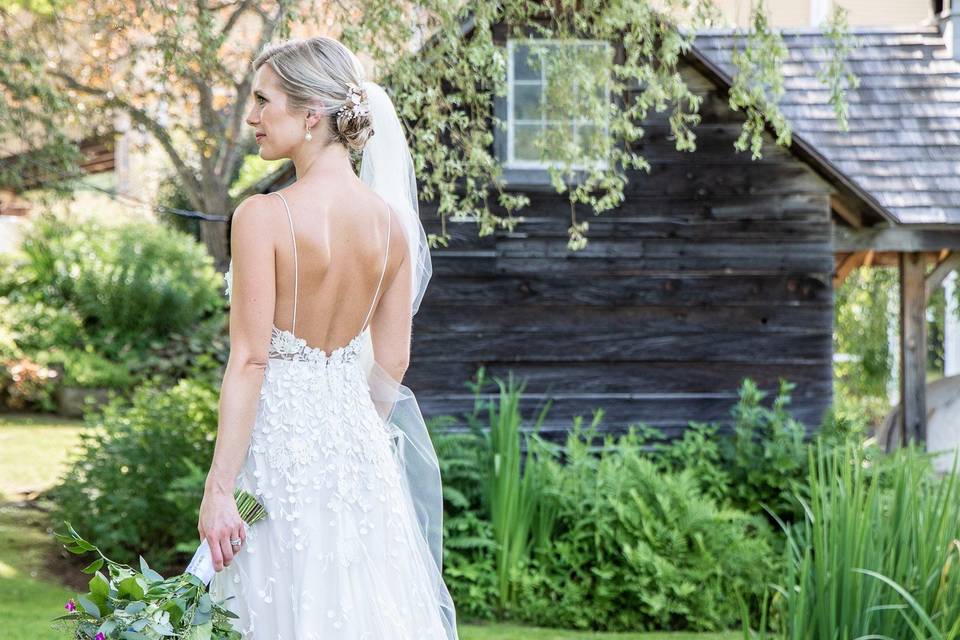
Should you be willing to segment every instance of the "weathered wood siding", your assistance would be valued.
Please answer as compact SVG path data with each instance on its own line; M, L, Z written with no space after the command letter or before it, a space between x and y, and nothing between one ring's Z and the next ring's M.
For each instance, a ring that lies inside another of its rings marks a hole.
M621 433L628 424L643 422L677 436L691 420L728 422L741 380L748 376L773 393L781 377L797 383L792 404L794 415L814 429L830 402L833 307L829 186L806 165L768 139L762 161L733 150L741 120L694 70L684 72L706 95L695 153L676 152L664 114L649 120L640 150L652 165L651 173L631 172L624 205L597 217L581 208L577 216L590 220L589 247L576 253L566 249L570 212L565 196L530 190L531 206L521 213L528 219L515 230L478 239L475 223L447 223L454 237L449 247L433 250L434 276L414 325L413 357L405 382L415 391L426 416L469 411L474 399L466 384L482 364L490 375L506 376L508 369L526 380L525 415L531 415L548 397L554 400L545 429L559 439L579 413L588 422L593 408L604 408L603 430ZM439 228L433 209L424 204L422 214L429 231Z

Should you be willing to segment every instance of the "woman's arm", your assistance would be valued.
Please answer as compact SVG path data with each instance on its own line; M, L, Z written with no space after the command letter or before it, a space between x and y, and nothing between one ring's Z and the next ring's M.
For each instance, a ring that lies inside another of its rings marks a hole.
M390 256L394 258L391 263L398 259L400 263L383 293L370 321L371 337L375 360L397 383L401 382L409 363L410 355L412 324L412 284L411 263L402 226L395 217L391 225Z
M229 541L231 537L245 539L245 533L233 497L235 481L247 453L266 365L275 305L275 259L272 229L276 219L272 205L264 194L245 199L234 212L231 234L233 269L233 283L229 322L230 349L220 393L218 430L212 462L206 480L198 527L201 538L207 538L217 572L230 563L234 553Z

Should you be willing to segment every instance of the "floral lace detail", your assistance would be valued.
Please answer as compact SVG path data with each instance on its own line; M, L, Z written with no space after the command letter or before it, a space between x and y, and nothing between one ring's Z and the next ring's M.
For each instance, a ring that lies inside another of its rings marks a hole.
M233 282L232 265L232 260L231 260L227 271L224 275L226 286L225 296L232 301L232 286Z
M309 346L304 339L296 336L288 330L282 330L274 325L272 329L268 357L272 358L328 364L336 364L354 361L358 358L363 336L363 332L357 335L346 344L331 351L329 355L322 349Z

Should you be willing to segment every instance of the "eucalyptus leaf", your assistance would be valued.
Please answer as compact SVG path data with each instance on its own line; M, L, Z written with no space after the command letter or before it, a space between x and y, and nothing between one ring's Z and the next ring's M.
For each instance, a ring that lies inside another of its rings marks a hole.
M140 601L136 601L128 604L125 608L126 613L134 614L138 613L146 609L146 603Z
M78 601L86 612L92 616L99 619L101 615L99 607L86 596L84 595L78 595Z
M102 632L106 637L117 628L118 624L116 620L112 619L108 619L103 622L99 627L98 632Z

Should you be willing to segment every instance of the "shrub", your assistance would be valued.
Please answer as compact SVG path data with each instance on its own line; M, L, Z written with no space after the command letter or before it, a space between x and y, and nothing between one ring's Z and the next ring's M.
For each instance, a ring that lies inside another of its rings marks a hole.
M676 472L690 468L695 473L701 492L721 502L750 513L765 514L768 508L787 522L802 518L802 509L793 497L794 491L802 491L806 481L808 439L806 427L789 415L790 392L795 385L782 379L777 394L769 407L762 403L767 394L759 389L753 380L746 378L741 383L738 401L732 408L733 434L722 433L719 424L693 422L680 438L667 442L662 432L656 428L644 427L640 432L654 462L661 470ZM841 440L854 432L845 422L840 420L830 430Z
M127 387L150 378L168 384L193 373L210 380L220 374L227 355L225 301L220 292L222 282L203 246L184 234L158 224L139 222L109 227L95 221L75 222L46 213L39 216L24 238L19 256L0 262L0 307L3 336L17 351L38 362L62 362L67 382L87 386Z
M54 348L48 352L45 361L62 363L64 370L63 384L71 386L86 387L105 387L119 389L130 387L135 381L126 362L115 362L107 359L92 350L92 346L88 345L88 349L66 349Z
M642 442L633 428L617 439L607 435L598 456L588 449L593 433L583 433L577 420L565 443L566 465L551 459L545 481L554 489L547 495L555 512L555 528L548 543L537 547L529 567L517 575L520 597L513 615L528 622L582 629L615 630L680 629L715 630L728 628L740 614L732 594L739 591L752 603L759 601L765 583L774 573L777 565L771 544L772 530L763 517L720 507L702 493L693 470L665 474L644 454Z
M14 302L41 303L57 308L68 307L82 320L86 338L94 340L101 351L107 352L111 342L139 344L152 338L187 329L208 312L223 308L224 302L220 293L221 280L203 246L181 232L149 222L133 222L118 226L107 226L94 220L79 223L61 219L44 212L26 234L21 245L21 258L13 267L3 270L9 281L0 287Z
M490 620L496 617L495 605L498 595L495 567L496 544L492 525L482 505L483 471L484 450L480 441L469 433L440 433L439 427L450 420L449 415L430 420L432 437L437 453L443 484L444 508L444 575L457 609L458 619Z
M83 434L79 452L51 494L55 504L51 518L54 527L66 520L97 542L105 554L125 562L142 554L158 566L170 567L175 557L177 542L196 538L196 508L184 510L181 503L166 494L177 479L189 474L190 468L184 457L196 466L209 468L217 426L218 400L215 388L195 381L184 380L166 391L148 384L138 387L130 403L118 398L102 407L102 415L88 414L86 420L92 430Z
M26 358L18 358L0 362L0 381L3 385L3 402L7 407L17 410L30 410L53 411L56 405L53 396L56 380L58 376L56 371Z

